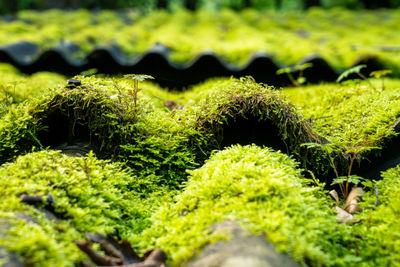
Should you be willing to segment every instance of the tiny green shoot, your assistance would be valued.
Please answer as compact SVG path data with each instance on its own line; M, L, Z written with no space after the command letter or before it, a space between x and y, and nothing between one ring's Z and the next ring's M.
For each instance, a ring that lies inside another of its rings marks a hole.
M384 81L384 77L392 73L392 71L391 70L383 69L385 70L380 70L374 71L369 74L369 76L379 79L381 79L382 83L382 90L385 90Z
M128 75L124 75L124 79L128 80L129 81L133 81L134 87L133 89L128 89L128 91L134 98L134 106L136 109L137 105L137 95L140 90L139 86L139 82L142 82L146 80L147 79L153 79L155 78L149 75L139 74L126 74Z
M286 74L293 85L297 87L305 84L307 80L304 76L303 74L304 70L313 66L313 64L311 63L306 63L304 64L299 64L292 67L288 67L282 68L277 70L276 73L278 75ZM294 72L298 72L298 78L296 79L294 78L293 73L296 73Z
M358 76L363 80L369 83L369 84L373 89L377 89L376 88L370 81L361 71L362 69L367 67L367 65L363 64L362 65L358 65L351 68L345 71L337 78L336 82L339 83L348 77L352 74L356 74Z

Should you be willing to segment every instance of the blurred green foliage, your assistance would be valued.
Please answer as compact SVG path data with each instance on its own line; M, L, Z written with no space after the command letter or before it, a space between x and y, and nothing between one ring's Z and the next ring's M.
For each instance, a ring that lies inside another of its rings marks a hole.
M145 52L157 43L161 43L170 48L169 59L178 63L188 62L204 51L211 50L224 60L237 65L244 65L255 51L267 53L278 63L283 66L299 63L306 56L313 53L322 57L334 68L340 71L348 68L361 58L372 57L377 58L384 68L392 70L394 77L400 77L400 36L392 33L400 31L400 9L382 10L347 10L340 8L324 9L316 7L303 12L294 11L276 12L268 10L262 11L248 9L238 12L227 9L216 12L201 10L193 12L182 9L172 12L160 10L143 15L133 9L122 12L106 10L95 12L83 9L67 12L62 10L34 11L28 10L20 11L13 21L0 21L0 47L21 41L33 42L38 45L41 51L52 48L61 44L73 43L82 48L73 55L82 59L97 46L118 47L128 56L137 56Z
M0 13L6 14L11 13L15 13L20 10L29 9L67 8L78 9L76 8L99 9L111 9L136 8L145 12L160 8L166 8L171 10L179 8L186 8L192 10L200 9L215 10L219 10L223 8L231 8L237 10L241 10L245 8L267 9L286 10L302 10L314 6L320 6L325 8L338 7L343 7L351 9L368 8L368 9L379 8L396 8L400 6L400 0L303 0L301 1L295 0L219 0L215 1L211 0L98 0L84 0L80 1L76 0L4 0L0 2Z
M19 104L25 101L33 99L33 98L49 94L56 88L65 84L66 78L60 75L54 73L42 72L31 75L30 76L21 74L16 68L4 63L0 63L0 118L7 113L10 108Z

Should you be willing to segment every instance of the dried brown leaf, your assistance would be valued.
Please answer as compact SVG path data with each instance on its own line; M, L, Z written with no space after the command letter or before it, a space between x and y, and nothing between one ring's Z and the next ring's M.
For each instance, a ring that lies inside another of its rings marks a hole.
M91 242L85 241L75 241L76 245L92 259L97 265L104 266L113 266L122 265L123 263L122 259L108 256L100 254L91 247Z
M361 208L359 206L357 201L353 199L346 208L346 212L347 210L350 214L354 214L357 213L361 211Z
M105 252L107 255L116 257L122 259L124 265L128 265L128 264L141 262L141 260L137 253L133 250L129 242L125 240L119 242L109 235L106 236L98 233L93 234L89 233L86 234L88 239L93 242L99 243L101 250Z
M351 223L354 218L352 214L349 213L345 210L337 206L336 207L337 215L336 217L340 223Z
M156 266L160 266L165 262L167 258L165 253L163 250L159 249L154 249L146 258L144 261L144 263L152 263L156 265Z
M354 214L361 211L361 209L358 204L358 199L364 195L364 192L362 188L354 186L351 191L347 198L344 207L343 205L343 210L344 210L351 214Z
M329 195L335 200L337 207L339 204L339 196L336 190L331 190L329 193Z
M100 242L100 246L101 250L105 252L108 255L116 258L123 259L123 257L122 253L111 244L104 240Z
M149 250L145 255L145 259L143 261L132 248L128 241L119 242L111 236L106 236L96 233L98 234L87 234L89 241L76 241L77 246L84 252L99 266L120 266L122 265L128 267L165 267L166 255L164 251L160 249ZM92 242L99 243L102 251L104 251L106 255L102 255L96 251L91 246ZM90 262L84 262L83 266L91 266Z

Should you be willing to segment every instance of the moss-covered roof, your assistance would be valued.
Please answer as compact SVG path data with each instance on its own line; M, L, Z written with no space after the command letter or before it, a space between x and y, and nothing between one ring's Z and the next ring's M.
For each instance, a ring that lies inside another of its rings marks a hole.
M25 11L19 12L17 20L10 22L0 21L0 44L8 44L20 41L31 41L38 44L42 48L56 47L62 41L68 48L68 42L74 42L82 48L83 54L89 52L97 45L108 46L119 45L126 54L137 55L144 52L157 43L162 43L171 48L171 57L175 62L188 62L202 51L211 49L228 61L238 64L245 63L254 51L262 51L269 54L285 65L298 63L303 57L313 53L319 54L334 66L343 69L350 67L359 57L367 55L376 56L398 75L398 37L394 34L399 28L399 11L395 9L375 11L353 11L337 9L325 10L315 8L305 12L294 12L278 13L247 10L237 13L227 10L216 13L203 11L192 13L185 11L170 13L163 11L154 12L144 16L133 11L123 14L107 11L93 13L83 10L72 12L65 12L54 10L43 12Z
M139 191L144 181L119 164L115 164L97 159L92 154L87 157L69 157L55 151L43 151L33 153L17 158L15 162L10 164L4 164L0 169L0 191L3 198L0 205L0 225L9 230L2 230L0 241L0 245L10 251L14 251L23 258L24 263L35 266L72 266L79 261L85 258L75 245L73 241L83 239L86 232L117 233L122 237L131 236L149 226L148 218L152 211L161 200L161 196L154 195L157 201L153 200L151 194L147 193L146 198L142 198L143 192ZM40 196L45 199L51 196L53 209L46 212L45 201L36 207L20 202L23 194L33 196Z
M352 147L365 146L373 146L378 145L384 139L394 134L392 126L400 116L400 80L394 80L386 79L385 89L382 89L380 80L373 80L372 83L376 85L376 89L365 83L345 85L331 84L323 84L298 88L286 89L283 92L296 107L300 109L305 118L309 119L313 126L313 130L319 134L329 139L330 142L336 143L350 150Z
M267 148L263 149L254 145L245 147L237 145L213 155L203 167L191 172L185 187L181 193L160 187L158 192L143 192L140 184L147 182L121 165L95 159L92 154L87 157L69 157L53 151L36 152L20 157L13 163L4 164L0 169L1 178L0 189L3 199L0 208L0 222L3 227L0 245L21 256L25 262L37 266L72 266L86 257L75 246L74 241L84 238L84 232L112 233L127 239L138 249L161 247L166 251L171 264L176 267L187 261L206 244L229 238L226 233L213 230L213 224L226 220L235 220L253 234L262 234L281 251L287 253L298 262L312 266L330 265L341 266L360 264L367 266L398 263L397 255L392 253L397 249L396 241L398 237L396 218L396 182L399 178L398 169L387 172L383 181L377 184L381 202L375 212L372 208L375 197L373 192L368 193L361 218L364 222L354 226L337 223L332 203L321 187L312 187L309 180L303 178L296 162L285 155ZM45 199L51 196L55 210L45 212L48 208L44 203L35 207L21 202L22 194L41 196Z
M262 234L280 250L290 254L295 260L304 264L319 265L334 265L340 263L345 254L353 254L350 248L336 246L335 243L343 243L356 238L350 234L350 227L337 224L333 211L329 207L327 199L319 189L306 186L307 181L302 178L295 162L284 154L267 149L262 149L254 145L245 147L237 145L226 149L212 156L203 167L192 172L183 192L175 198L175 202L162 205L152 217L152 226L144 232L144 240L155 246L164 248L171 256L172 264L177 265L188 260L204 245L226 237L226 233L211 231L212 225L225 220L239 221L243 226L254 234Z
M386 81L386 90L379 88L380 81L373 81L377 89L363 85L325 85L281 90L256 83L251 79L214 79L185 92L173 93L146 82L140 83L136 102L132 83L125 78L77 77L83 86L61 87L48 94L9 108L9 112L0 121L0 190L5 200L0 206L0 226L4 234L0 234L0 246L17 253L27 262L39 266L72 265L85 258L73 243L87 232L109 233L129 240L136 249L148 249L156 246L166 250L173 266L186 262L207 243L227 238L226 234L211 231L212 225L223 220L235 220L253 234L263 234L270 242L302 264L345 266L357 264L368 266L384 263L396 265L400 260L387 254L396 248L397 229L394 225L396 214L395 186L399 175L396 168L387 172L377 186L381 203L373 210L374 190L367 192L364 212L355 217L361 220L355 225L338 224L333 210L334 202L329 200L321 184L313 185L305 178L303 170L313 171L318 178L333 178L328 155L322 147L331 143L336 146L335 164L342 164L340 171L345 171L349 160L345 155L355 148L385 145L387 140L395 139L390 128L398 118L398 80ZM97 156L69 157L53 150L67 145L87 143ZM49 211L48 202L35 207L20 202L23 194L51 198L54 208ZM164 106L166 100L182 105L182 109L171 110ZM237 137L241 127L246 127L247 134ZM304 143L318 144L308 148ZM106 158L114 162L104 161L96 158ZM253 142L259 145L243 146ZM389 235L385 229L393 230Z
M65 77L57 74L44 72L31 75L32 76L23 75L20 73L13 67L7 64L0 63L0 118L7 112L9 108L29 99L49 94L50 91L65 84Z

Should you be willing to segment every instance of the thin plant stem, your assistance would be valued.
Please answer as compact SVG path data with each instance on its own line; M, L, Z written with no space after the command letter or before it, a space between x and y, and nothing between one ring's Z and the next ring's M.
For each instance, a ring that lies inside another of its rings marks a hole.
M138 81L136 80L134 80L134 106L136 110L137 104L137 99L138 85Z
M357 153L353 153L351 158L350 165L348 170L346 186L344 197L344 199L347 199L349 187L349 181L351 174L353 165L357 155Z
M330 154L326 148L324 148L324 149L327 154L330 161L330 163L333 169L337 179L338 178L339 178L338 172L331 156L330 155Z
M356 72L358 73L356 74L364 80L367 81L372 88L376 90L376 88L367 77L360 72Z
M333 169L337 179L338 177L339 179L339 175L335 165L333 161L333 159L330 155L330 154L326 148L324 146L324 149L326 153L328 156L330 163L330 164ZM343 196L345 195L345 192L344 187L342 183L339 183L339 187Z
M294 79L293 75L289 72L287 72L288 77L290 81L291 81L294 86L298 87L299 86L298 82Z

